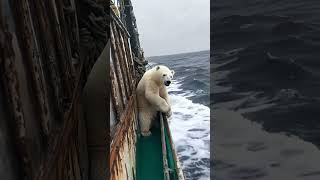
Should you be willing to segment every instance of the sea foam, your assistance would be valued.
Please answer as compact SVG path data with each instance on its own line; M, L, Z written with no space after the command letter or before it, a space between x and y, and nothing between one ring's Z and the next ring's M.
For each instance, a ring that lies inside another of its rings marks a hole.
M210 152L210 108L202 104L194 103L187 98L195 94L191 91L185 91L181 88L178 79L171 84L168 88L170 96L173 114L169 121L171 131L174 143L186 177L186 179L195 178L196 175L198 179L209 179L210 175L210 168L209 164ZM171 94L170 92L176 92Z

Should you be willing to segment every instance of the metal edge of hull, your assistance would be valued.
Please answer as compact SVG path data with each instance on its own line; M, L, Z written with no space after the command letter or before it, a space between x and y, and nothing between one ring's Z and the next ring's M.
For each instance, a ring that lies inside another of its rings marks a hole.
M163 120L164 126L166 127L169 138L169 142L171 147L171 151L172 151L175 164L175 167L177 171L178 179L180 180L184 180L184 177L180 162L177 155L175 148L175 146L173 142L170 128L168 122L167 118L161 113L160 114L160 118L164 119Z

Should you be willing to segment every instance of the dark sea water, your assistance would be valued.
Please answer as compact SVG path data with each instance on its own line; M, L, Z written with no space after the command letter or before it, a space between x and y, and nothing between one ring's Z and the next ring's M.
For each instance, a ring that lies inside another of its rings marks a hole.
M210 124L216 135L211 146L214 158L212 179L225 179L229 180L236 179L320 179L319 153L320 141L320 6L320 1L314 0L237 0L220 0L211 3L211 78L212 82L211 94L212 116L215 122ZM252 158L250 163L243 158L248 156ZM236 138L229 134L237 134ZM255 138L256 134L262 135ZM232 125L237 123L237 127ZM238 134L235 129L239 129Z
M186 179L189 180L200 179L204 180L210 178L210 150L210 114L209 103L210 77L209 75L210 65L209 61L210 51L202 51L200 52L188 53L173 55L153 57L148 58L150 66L161 64L167 66L175 71L174 79L172 84L168 88L170 96L173 114L169 123L175 145L184 173Z

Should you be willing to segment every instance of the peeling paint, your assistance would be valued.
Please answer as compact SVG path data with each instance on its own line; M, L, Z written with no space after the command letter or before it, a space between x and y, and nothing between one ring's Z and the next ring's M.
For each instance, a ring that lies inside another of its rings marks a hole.
M118 119L118 123L116 126L116 130L112 140L110 156L110 180L131 180L135 179L136 151L137 133L136 135L137 119L136 97L134 93L137 81L132 68L133 63L131 51L129 44L128 33L124 30L123 26L116 16L112 16L111 29L110 28L111 38L111 54L112 54L110 66L111 65L112 98L112 102L115 106L116 112Z

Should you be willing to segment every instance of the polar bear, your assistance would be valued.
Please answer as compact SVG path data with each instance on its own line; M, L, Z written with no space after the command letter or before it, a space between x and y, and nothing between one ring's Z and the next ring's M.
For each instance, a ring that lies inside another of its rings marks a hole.
M171 116L171 106L169 100L169 96L166 87L170 85L172 79L175 72L167 67L163 65L157 65L151 69L145 72L145 73L139 82L137 88L137 99L138 103L139 119L142 136L150 136L151 134L150 129L152 125L152 122L156 115L158 111L165 113L166 116L169 117Z

